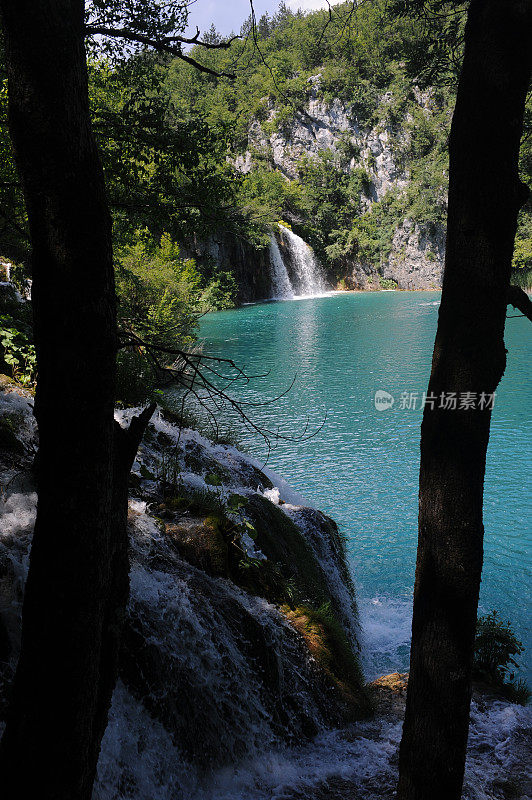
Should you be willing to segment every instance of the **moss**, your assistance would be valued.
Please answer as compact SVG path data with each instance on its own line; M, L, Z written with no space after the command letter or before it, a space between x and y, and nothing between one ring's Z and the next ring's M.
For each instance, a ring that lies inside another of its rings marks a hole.
M16 385L12 378L4 374L0 374L0 390L3 391L8 389L12 389L16 387Z
M222 486L222 481L220 477L217 473L207 473L205 477L205 484L212 486Z
M286 605L281 609L290 623L304 639L310 653L357 716L371 712L371 706L364 689L364 681L358 659L350 646L344 631L331 610L329 602L316 609L304 605L292 610Z
M182 520L178 523L166 523L166 532L172 539L175 547L181 557L189 563L201 569L210 575L216 576L229 577L228 545L222 531L226 520L215 515L211 515L203 519Z
M23 415L19 412L4 413L0 417L0 448L13 452L22 454L26 451L23 443L18 437L23 423Z
M255 495L247 499L246 514L250 517L255 529L255 545L266 557L267 561L250 574L248 580L255 578L257 582L256 588L262 590L267 599L273 602L286 603L290 605L306 602L317 608L329 601L330 597L325 576L311 548L296 525L273 503L259 495Z
M165 499L163 516L172 516L187 513L208 520L216 520L216 526L225 543L227 550L227 575L235 583L250 593L278 604L287 604L292 607L305 602L316 609L331 600L325 576L312 550L296 525L278 507L259 495L248 497L233 494L229 501L229 507L245 507L245 517L251 519L252 528L247 531L254 540L255 547L267 558L258 560L247 558L240 542L240 535L244 525L228 516L223 499L214 491L195 490L181 493ZM167 530L176 540L183 558L199 566L201 560L193 548L204 548L207 544L199 530L194 533L195 544L190 543L190 517L182 516L167 526ZM207 572L211 569L207 558ZM178 544L184 540L186 545Z

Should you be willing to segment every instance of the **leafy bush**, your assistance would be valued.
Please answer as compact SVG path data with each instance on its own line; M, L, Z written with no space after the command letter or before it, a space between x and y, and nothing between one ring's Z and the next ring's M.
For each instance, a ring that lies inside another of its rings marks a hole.
M149 345L169 350L188 347L194 343L201 306L201 278L193 259L182 259L178 246L164 233L159 243L154 243L146 231L138 231L135 243L122 248L117 256L116 277L118 300L118 320L124 345L118 355L118 388L120 400L133 403L141 402L152 395L160 380L163 368L172 364L174 357L161 351L150 352Z
M235 307L238 287L234 277L230 272L224 271L216 273L202 293L201 298L201 303L205 310L221 310Z
M512 630L510 622L501 620L497 611L478 618L474 654L474 664L476 673L484 676L494 681L502 681L506 678L512 667L519 667L514 657L522 654L523 650L522 644L517 638Z
M523 679L515 680L514 669L519 667L516 657L521 655L524 651L523 645L518 639L512 629L510 622L500 619L498 612L494 610L489 614L479 617L477 624L474 651L474 660L473 671L474 677L502 690L509 698L519 702L526 702L531 694Z
M387 290L393 290L397 289L397 282L392 279L386 279L380 276L379 281L380 289Z
M16 382L25 387L33 388L36 380L36 355L33 340L31 302L22 301L15 290L13 283L2 286L0 294L0 371L6 372ZM11 281L17 268L11 266Z
M28 331L17 326L12 318L2 315L0 319L0 360L6 364L14 381L25 387L34 387L36 379L36 352Z

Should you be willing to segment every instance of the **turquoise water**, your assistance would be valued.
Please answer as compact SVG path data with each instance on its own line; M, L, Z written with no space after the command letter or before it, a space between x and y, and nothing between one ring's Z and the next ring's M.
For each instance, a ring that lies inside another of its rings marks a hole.
M415 565L421 393L427 386L440 295L435 292L409 293L383 292L347 294L262 304L207 315L200 326L206 353L233 359L250 374L270 373L232 391L245 401L276 397L297 377L289 394L272 404L248 409L257 425L296 439L275 441L267 462L310 502L334 517L347 537L349 556L357 587L365 638L365 658L368 675L407 667L412 588ZM495 608L513 623L526 646L529 665L532 651L529 596L531 538L529 484L531 472L530 416L532 385L527 368L531 350L532 330L529 321L518 317L507 321L508 366L495 401L485 489L485 560L480 602L483 611ZM238 438L257 458L266 458L267 448L256 432L242 430ZM380 388L395 396L395 406L384 412L375 410L373 393ZM400 409L401 392L418 393L417 409ZM307 432L322 426L314 437L296 440Z

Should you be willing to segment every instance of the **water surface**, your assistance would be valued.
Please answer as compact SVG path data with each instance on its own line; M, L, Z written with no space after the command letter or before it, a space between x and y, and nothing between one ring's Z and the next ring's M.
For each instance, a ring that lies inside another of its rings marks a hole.
M407 667L412 585L415 566L421 394L427 385L439 303L439 292L334 294L326 297L260 304L205 316L200 327L206 353L233 359L249 373L270 373L237 390L239 398L253 400L277 396L297 377L291 391L279 401L249 411L260 426L296 438L295 442L279 440L272 449L267 463L315 505L331 515L348 539L349 558L357 586L366 639L365 661L368 675ZM527 370L532 340L531 324L521 317L507 320L508 366L496 398L488 456L485 501L485 560L480 604L484 611L496 608L513 623L531 655L532 638L529 620L530 551L531 539L529 482L531 473L530 409L532 384ZM268 451L260 437L250 430L239 435L247 450L262 459ZM395 405L385 413L375 410L374 392L383 388L395 397ZM416 408L400 409L402 392L417 393ZM324 424L313 438L297 440L304 432Z

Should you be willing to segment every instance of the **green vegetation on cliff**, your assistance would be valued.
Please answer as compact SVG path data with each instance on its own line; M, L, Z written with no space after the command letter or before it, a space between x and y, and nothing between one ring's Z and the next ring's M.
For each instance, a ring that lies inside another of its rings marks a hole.
M253 29L250 18L230 48L206 50L195 46L190 55L217 72L232 73L234 77L214 77L172 56L145 52L127 58L91 50L89 65L90 95L94 127L100 147L113 211L117 252L136 245L140 230L156 246L165 232L188 255L198 254L198 245L228 234L261 248L268 244L267 228L283 218L314 247L332 277L342 278L353 263L376 265L389 256L395 231L406 219L418 225L427 239L441 238L445 220L447 181L447 141L454 99L455 76L449 61L440 60L429 75L422 74L420 54L429 51L445 32L446 20L432 19L430 24L398 14L396 5L377 0L353 11L350 2L337 6L331 20L325 10L305 14L289 10L282 2L274 15L265 14ZM7 85L3 71L0 95L1 206L0 232L4 254L24 260L26 253L25 220L22 200L11 157L6 123ZM197 262L202 291L210 292L210 305L222 307L237 296L220 290L218 269L206 246ZM532 264L532 213L529 206L521 214L514 261L524 284ZM393 178L383 188L372 145L380 137L393 164ZM528 136L522 147L522 176L532 182L532 147ZM331 140L318 141L324 113ZM314 141L310 146L293 146L300 132ZM203 37L214 44L222 39L213 28ZM333 129L339 110L344 121Z
M198 289L209 307L226 307L237 300L237 289L231 279L231 264L218 265L208 243L229 235L259 248L268 245L267 228L282 218L311 244L332 278L342 279L354 264L377 266L389 257L395 233L406 220L418 226L427 240L441 240L445 221L447 181L447 145L456 78L451 62L439 59L429 75L423 73L421 54L428 52L445 33L446 19L425 22L397 14L400 5L378 0L361 5L353 14L350 2L335 7L331 20L326 9L306 14L291 11L282 2L274 15L265 14L253 28L250 18L228 50L193 48L190 55L215 71L230 73L235 77L215 77L167 54L141 52L131 56L90 49L89 76L93 123L103 160L113 214L117 262L140 241L156 249L164 234L180 246L184 260L194 255L199 283L186 288L183 299ZM27 228L21 190L15 172L7 129L7 85L0 49L1 253L16 260L27 262ZM532 266L532 212L529 204L521 214L513 261L525 285ZM522 149L522 178L532 183L532 138L525 137ZM373 143L382 141L394 176L382 175L382 165L376 164ZM222 39L213 28L203 37L214 44ZM147 257L145 265L154 271L161 262ZM312 142L297 147L300 133ZM329 139L319 138L325 126ZM193 322L186 336L193 336Z

